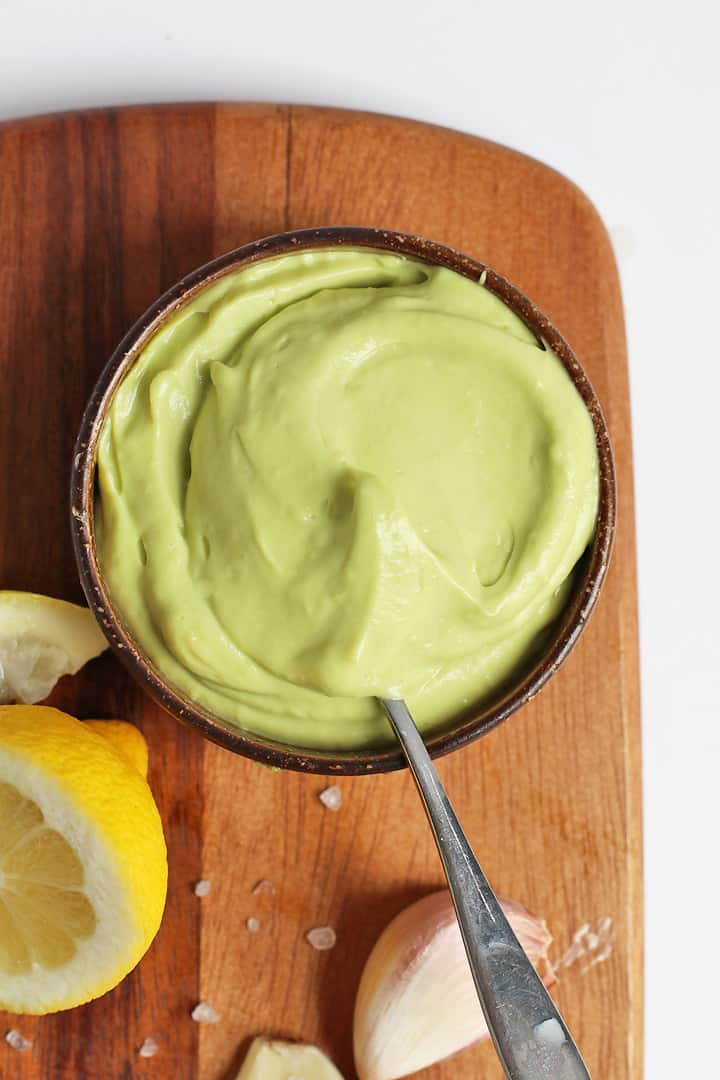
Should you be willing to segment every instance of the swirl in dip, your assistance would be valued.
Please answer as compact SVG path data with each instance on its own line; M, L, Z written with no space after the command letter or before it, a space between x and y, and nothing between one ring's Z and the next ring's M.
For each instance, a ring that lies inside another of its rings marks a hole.
M114 604L135 641L179 694L240 728L298 746L341 750L382 744L390 735L375 696L404 697L426 733L493 695L534 653L566 601L574 569L594 533L598 502L597 455L591 418L563 366L510 310L483 286L453 272L386 252L335 249L300 252L264 260L225 275L177 311L148 342L114 396L99 441L96 531L99 562Z

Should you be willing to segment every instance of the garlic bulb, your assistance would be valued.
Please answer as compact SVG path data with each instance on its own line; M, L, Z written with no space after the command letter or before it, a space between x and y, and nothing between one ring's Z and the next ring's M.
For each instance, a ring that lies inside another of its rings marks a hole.
M354 1052L359 1080L395 1080L427 1067L488 1036L487 1026L479 1003L449 892L445 890L425 897L400 913L381 934L365 965L357 995L354 1020ZM556 980L546 953L552 940L545 924L514 901L500 901L513 930L547 986Z

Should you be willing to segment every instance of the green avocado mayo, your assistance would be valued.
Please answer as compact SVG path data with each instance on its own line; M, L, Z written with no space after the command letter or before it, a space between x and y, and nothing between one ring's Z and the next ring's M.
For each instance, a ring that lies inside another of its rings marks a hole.
M133 637L176 690L225 720L268 737L311 748L349 749L384 743L390 734L374 696L404 697L425 732L438 728L495 692L534 651L563 606L576 564L595 531L598 493L596 445L590 416L562 365L506 306L482 286L453 272L387 253L337 249L296 253L263 261L222 277L181 308L151 339L116 392L100 437L97 518L98 557L112 597Z

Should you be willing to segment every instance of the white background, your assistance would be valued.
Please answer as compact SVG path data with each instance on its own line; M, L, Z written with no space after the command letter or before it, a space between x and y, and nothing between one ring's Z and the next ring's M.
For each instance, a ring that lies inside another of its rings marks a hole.
M100 104L200 99L256 99L359 107L433 121L495 139L549 162L577 182L596 203L613 236L622 274L629 339L636 464L643 684L647 929L647 1077L651 1080L718 1075L717 892L720 737L720 655L717 614L720 609L720 527L718 467L720 416L720 80L720 15L716 0L606 0L591 7L580 0L352 0L91 0L0 0L0 118Z

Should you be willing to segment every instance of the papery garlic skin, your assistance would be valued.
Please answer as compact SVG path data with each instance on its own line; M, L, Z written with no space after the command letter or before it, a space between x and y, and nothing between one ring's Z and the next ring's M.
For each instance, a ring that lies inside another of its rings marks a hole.
M357 995L354 1020L354 1052L359 1080L396 1080L427 1067L488 1036L488 1030L477 996L449 891L445 890L425 897L402 911L381 934L365 965ZM556 980L546 954L552 940L545 924L513 901L499 901L517 937L548 987Z

